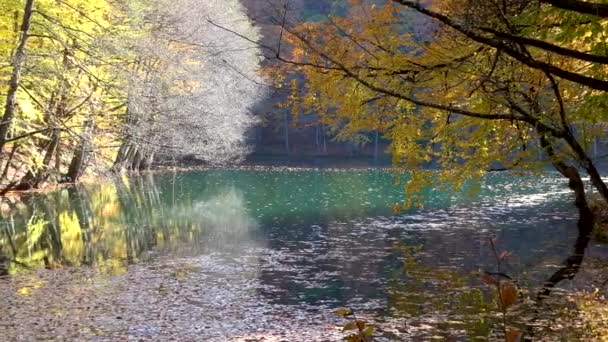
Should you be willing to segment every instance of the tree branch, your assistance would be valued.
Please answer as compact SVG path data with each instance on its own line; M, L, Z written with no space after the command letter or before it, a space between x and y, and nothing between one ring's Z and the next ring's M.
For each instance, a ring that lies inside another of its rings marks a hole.
M562 9L576 12L586 14L595 15L601 17L608 18L608 4L603 4L591 2L575 0L540 0L541 3L549 4L554 7Z
M545 41L531 38L523 37L499 31L491 28L478 28L481 30L492 34L499 38L507 39L517 43L542 49L563 56L589 62L603 64L608 64L608 56L605 56L590 54L576 50L562 47Z
M435 12L423 7L418 1L400 0L392 0L393 2L407 7L413 9L450 27L476 42L502 50L508 55L529 67L535 69L548 72L556 76L597 90L608 91L608 81L598 79L562 69L551 64L537 60L523 53L499 40L482 35L467 27L456 22L447 16L443 14Z

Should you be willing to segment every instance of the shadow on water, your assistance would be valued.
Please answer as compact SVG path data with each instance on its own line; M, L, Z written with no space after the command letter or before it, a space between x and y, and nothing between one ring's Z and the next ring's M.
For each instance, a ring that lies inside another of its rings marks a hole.
M231 171L227 170L175 174L148 174L140 177L118 178L112 182L71 187L45 195L33 195L22 201L3 202L0 241L0 276L15 275L37 268L89 267L105 274L129 274L131 265L152 265L158 260L192 258L239 267L238 281L253 287L242 295L254 297L260 307L274 305L312 312L330 312L337 307L348 306L366 314L380 326L384 335L395 338L424 338L435 335L460 338L492 335L495 323L495 298L478 276L479 271L492 269L492 258L486 242L495 236L514 256L505 270L530 291L528 298L545 297L579 272L589 245L588 222L581 220L576 232L576 211L570 204L569 193L559 177L534 177L490 176L477 186L472 185L462 193L449 193L428 189L425 193L426 208L395 214L390 207L403 200L403 192L388 171ZM222 273L228 271L216 265L204 264L216 273L214 279L231 278ZM576 291L589 289L584 275L579 283L569 282L570 289ZM567 253L572 253L564 267L556 267ZM211 286L205 279L196 286ZM574 252L570 252L572 240L576 240Z

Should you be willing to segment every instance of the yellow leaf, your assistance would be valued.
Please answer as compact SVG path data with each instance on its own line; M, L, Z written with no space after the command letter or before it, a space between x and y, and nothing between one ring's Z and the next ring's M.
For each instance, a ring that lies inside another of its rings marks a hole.
M30 287L23 287L17 290L17 292L18 294L26 296L31 294L32 290Z
M347 308L341 308L335 311L336 315L344 317L347 316L352 315L352 310L351 310Z
M369 327L369 325L363 332L364 335L370 337L374 334L375 330L373 327Z
M349 322L343 326L343 331L356 330L357 328L357 324L356 326L355 322Z

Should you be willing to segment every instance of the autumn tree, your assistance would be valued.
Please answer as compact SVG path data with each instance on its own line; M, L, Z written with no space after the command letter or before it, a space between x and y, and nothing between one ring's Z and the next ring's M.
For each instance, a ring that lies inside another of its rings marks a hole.
M257 72L260 62L258 47L218 28L214 23L231 26L257 39L259 33L247 17L239 1L213 1L202 3L190 0L181 0L177 2L158 1L150 3L145 17L151 18L152 34L134 41L141 66L130 72L128 111L125 124L125 138L115 163L115 169L145 169L156 152L169 156L194 155L213 164L241 159L247 153L246 134L255 122L249 108L263 95Z
M5 56L11 61L12 73L6 94L4 122L0 143L4 146L10 142L9 150L3 150L3 180L12 171L11 177L18 188L25 189L38 186L52 176L59 180L62 165L70 163L71 153L73 146L85 146L81 138L91 133L93 118L109 110L112 101L100 101L100 97L106 97L112 88L111 84L115 79L110 73L112 63L103 43L104 37L114 34L109 28L110 13L114 7L108 2L100 0L95 2L73 1L61 1L56 4L45 1L27 1L23 10L19 9L22 1L9 1L15 10L2 15L2 23L11 18L22 22L14 43L15 49ZM75 175L79 173L78 162L73 162L70 174Z
M296 68L306 75L306 83L294 88L293 104L324 116L325 120L348 123L344 128L353 132L372 129L381 131L393 141L392 150L395 165L413 171L407 186L409 205L416 201L416 192L427 186L458 186L471 179L479 178L490 170L520 168L537 169L548 161L569 180L570 187L575 190L577 206L588 211L587 200L578 167L584 170L601 196L608 200L608 190L587 151L590 144L601 132L605 114L594 109L605 104L605 82L604 18L557 7L545 2L516 0L499 2L470 0L462 2L446 1L423 4L417 1L352 1L348 15L329 17L325 22L299 24L293 21L285 22L283 44L292 44L294 53L287 54L267 45L268 57L281 60L285 68ZM538 149L547 156L546 160L537 161ZM437 171L429 170L429 162L437 166Z
M257 39L257 32L238 1L211 1L202 3L186 0L176 2L131 0L111 1L59 0L8 0L0 4L0 99L4 113L0 127L0 181L4 190L36 188L47 182L76 182L87 169L102 173L114 165L116 169L147 169L158 152L170 157L194 154L212 163L221 163L240 159L248 152L245 135L255 120L248 109L261 95L257 72L260 60L257 46L249 42L245 43L213 25L210 20L234 27Z
M34 0L27 0L24 5L23 14L20 27L17 29L19 13L15 8L14 13L14 23L15 27L14 32L16 36L17 46L9 64L11 70L10 75L10 79L6 97L6 102L3 115L0 124L0 152L2 150L6 141L9 128L15 115L16 95L20 83L22 71L25 63L26 55L26 45L30 35L30 29L33 10ZM5 5L9 11L9 6Z

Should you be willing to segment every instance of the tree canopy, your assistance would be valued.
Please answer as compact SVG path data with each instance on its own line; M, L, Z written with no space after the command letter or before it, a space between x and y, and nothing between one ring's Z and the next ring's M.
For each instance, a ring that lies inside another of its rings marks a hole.
M257 40L258 34L238 0L197 2L189 1L155 1L7 0L0 5L0 100L3 110L0 137L2 183L23 189L35 187L50 179L76 181L88 166L101 170L114 166L115 170L148 168L157 154L166 158L194 155L211 163L221 163L240 158L247 152L245 133L255 121L248 110L262 94L257 75L260 60L258 48L250 42L244 42L211 24L211 20L235 27Z
M537 169L549 162L570 181L570 185L576 192L579 206L586 207L585 192L577 167L588 173L594 186L604 199L608 199L608 190L588 152L593 142L604 131L607 81L606 20L601 14L591 15L582 7L568 6L573 2L516 0L498 2L482 0L426 2L398 0L388 1L371 1L353 0L346 16L329 16L324 22L299 24L293 21L283 25L286 40L294 47L289 53L277 51L276 57L286 62L277 74L288 72L294 68L305 74L305 81L292 85L292 104L313 113L322 113L325 121L346 122L345 130L352 132L370 129L380 130L393 141L392 150L395 165L414 171L407 190L412 194L440 180L452 187L497 169Z

